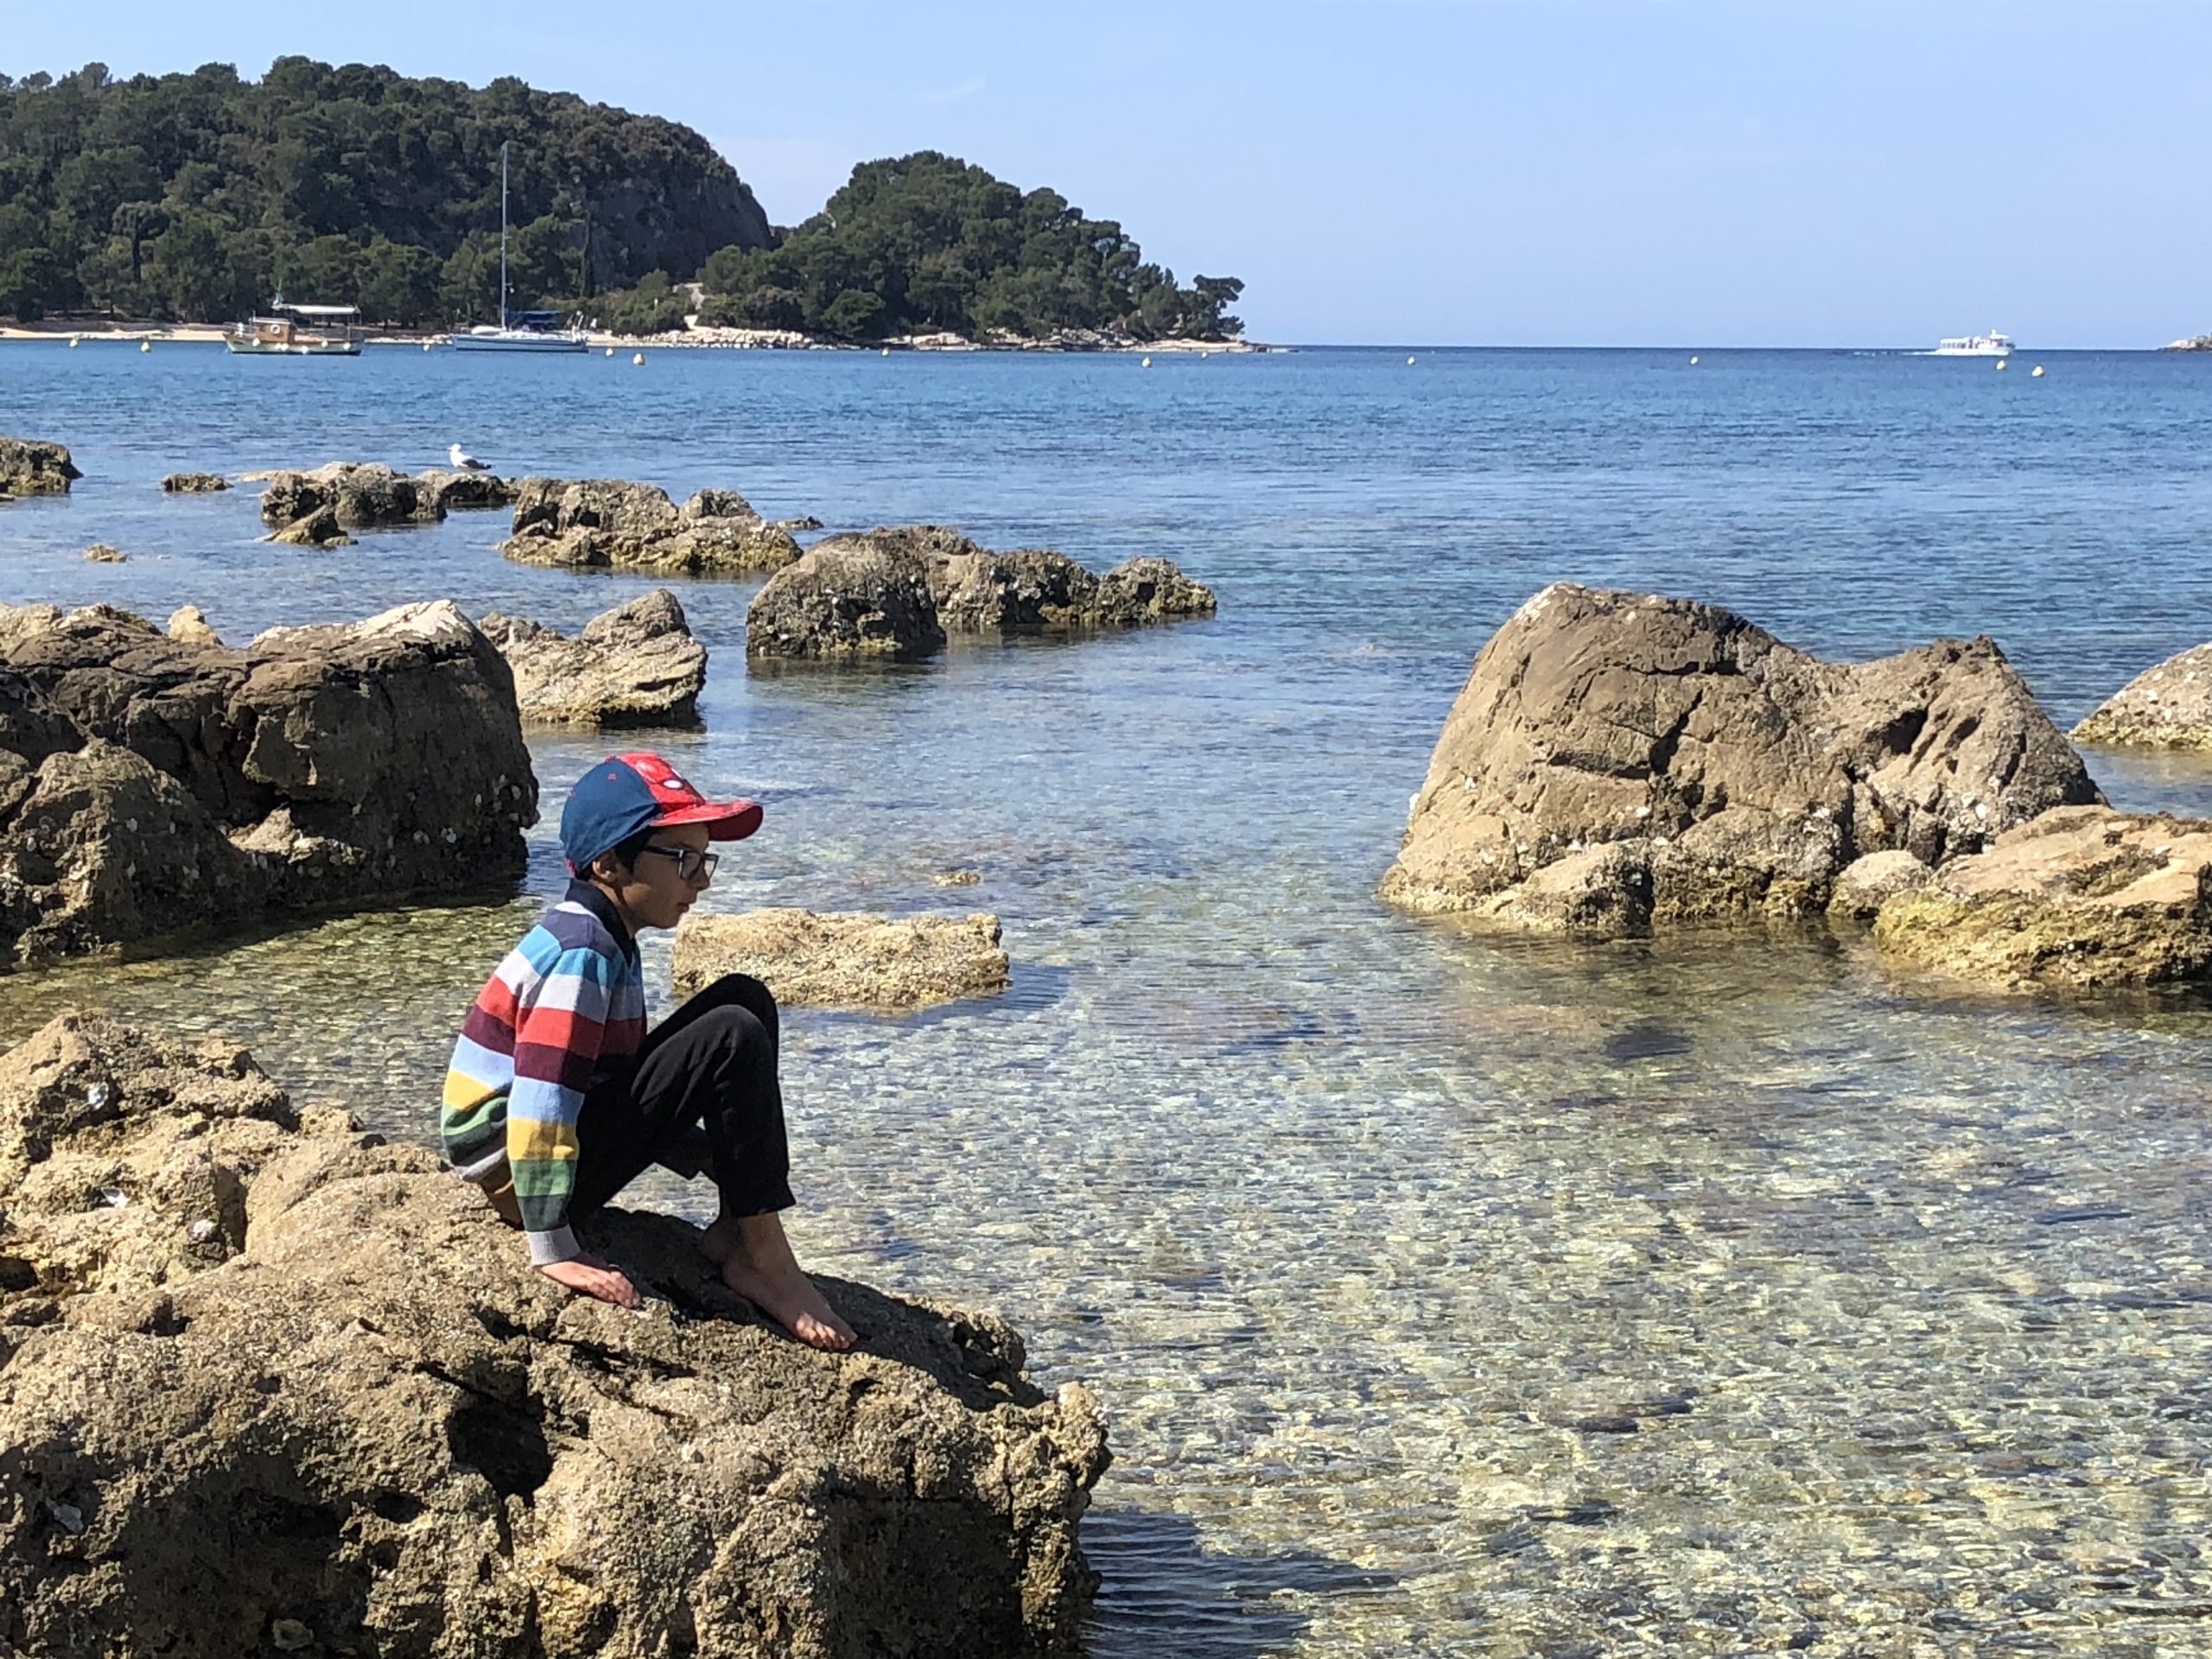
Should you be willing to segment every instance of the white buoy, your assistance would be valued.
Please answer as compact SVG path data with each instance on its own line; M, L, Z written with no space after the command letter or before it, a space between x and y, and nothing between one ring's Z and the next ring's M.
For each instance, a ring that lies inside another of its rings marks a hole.
M1996 368L2000 372L2006 370L2009 366L2007 359L2000 358L1996 364Z
M1414 365L1418 360L1415 356L1408 356L1407 362L1408 365Z
M2044 378L2045 373L2044 366L2037 364L2031 370L2031 378Z
M645 361L645 354L641 352L633 354L632 360L633 365L643 365Z
M886 347L881 348L880 355L887 358L890 354L889 349L887 346Z
M611 359L615 355L615 349L610 346L605 348L605 357Z
M1689 359L1689 365L1695 366L1699 365L1700 359L1697 355L1693 355Z
M71 349L77 349L81 343L79 336L73 335L69 340L69 346Z
M433 343L426 339L422 344L422 350L427 353L433 349Z
M1148 369L1153 365L1153 360L1148 355L1141 359L1141 368Z
M151 340L142 340L141 345L142 353L150 353L152 344Z

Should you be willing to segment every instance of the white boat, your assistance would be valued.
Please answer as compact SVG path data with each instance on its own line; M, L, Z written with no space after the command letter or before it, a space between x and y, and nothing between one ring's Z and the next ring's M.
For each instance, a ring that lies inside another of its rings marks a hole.
M568 328L557 327L558 314L537 311L514 312L509 308L508 251L508 144L502 143L500 321L499 326L482 325L448 336L448 343L454 350L468 352L511 352L582 353L588 348L588 336L579 318L571 318Z
M362 348L353 332L356 307L285 303L279 296L270 309L277 315L251 317L223 331L225 342L230 353L249 355L359 356Z
M1989 334L1942 340L1931 355L1948 356L2007 357L2014 353L2016 348L2012 340L2005 334L1993 331Z

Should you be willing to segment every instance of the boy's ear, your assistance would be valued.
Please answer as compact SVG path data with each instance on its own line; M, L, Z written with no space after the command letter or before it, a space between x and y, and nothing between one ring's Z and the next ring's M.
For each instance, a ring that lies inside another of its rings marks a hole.
M585 873L587 879L594 879L612 884L619 884L626 878L628 872L619 859L612 854L604 854L592 860Z

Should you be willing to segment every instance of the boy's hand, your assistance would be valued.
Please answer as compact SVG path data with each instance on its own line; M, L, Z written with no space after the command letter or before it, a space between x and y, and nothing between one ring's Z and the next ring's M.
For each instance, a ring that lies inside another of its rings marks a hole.
M566 1288L634 1311L643 1306L644 1299L625 1274L593 1256L584 1255L565 1261L539 1265L538 1271Z

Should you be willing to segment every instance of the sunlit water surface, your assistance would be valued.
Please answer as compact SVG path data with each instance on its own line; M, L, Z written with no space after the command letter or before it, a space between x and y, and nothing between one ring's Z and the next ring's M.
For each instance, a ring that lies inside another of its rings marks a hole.
M1593 948L1478 939L1382 910L1370 897L1471 655L1529 593L1563 577L1722 601L1804 646L1863 657L1944 633L1995 635L2065 725L2148 664L2212 632L2212 360L2054 355L2047 378L1897 355L1438 352L1162 359L715 354L510 361L378 349L355 362L276 362L96 344L0 347L0 430L64 440L87 475L70 499L0 507L0 600L202 607L226 638L440 595L571 626L648 584L508 565L484 514L321 553L261 545L252 493L164 499L161 474L370 458L428 466L456 438L503 469L738 486L770 516L957 522L991 545L1054 544L1095 565L1157 551L1218 588L1217 621L1077 644L957 649L923 670L746 676L743 584L686 584L681 599L715 655L701 734L652 734L696 779L767 801L767 829L727 861L708 904L995 911L1017 965L1010 995L902 1020L795 1012L786 1049L804 1251L830 1271L1001 1309L1026 1332L1040 1381L1083 1378L1105 1399L1117 1454L1086 1531L1107 1582L1091 1636L1097 1656L2196 1653L2212 1631L2212 1280L2205 1012L2176 998L2021 1002L1888 973L1854 937L1753 933ZM486 971L559 882L549 826L539 829L527 891L501 903L359 916L206 954L10 979L0 1034L13 1039L65 1005L107 1006L160 1031L231 1033L295 1090L422 1141L455 1022ZM2185 760L2091 760L2121 804L2212 811L2212 773ZM554 737L533 746L550 802L602 746ZM130 552L120 567L83 562L95 539Z

